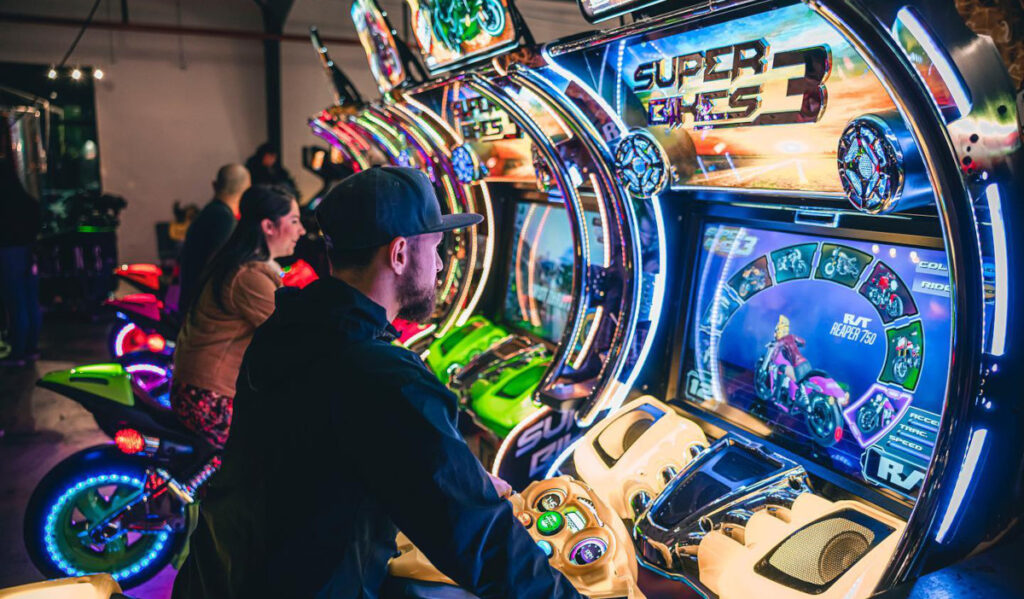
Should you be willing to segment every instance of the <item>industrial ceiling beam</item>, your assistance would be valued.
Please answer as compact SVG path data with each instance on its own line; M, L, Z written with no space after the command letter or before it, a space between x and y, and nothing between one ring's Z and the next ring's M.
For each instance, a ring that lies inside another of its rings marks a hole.
M133 33L159 34L256 40L256 41L273 40L284 42L297 42L309 44L308 34L273 34L265 32L228 29L182 26L162 24L124 23L120 21L94 20L89 24L89 29ZM19 14L0 11L0 22L31 25L79 28L85 23L84 19ZM323 36L323 42L335 45L359 45L357 38Z
M282 132L281 70L280 41L273 38L265 38L263 42L264 52L267 140L278 151L278 160L283 162ZM282 35L284 24L295 0L254 0L261 10L265 33L272 36Z

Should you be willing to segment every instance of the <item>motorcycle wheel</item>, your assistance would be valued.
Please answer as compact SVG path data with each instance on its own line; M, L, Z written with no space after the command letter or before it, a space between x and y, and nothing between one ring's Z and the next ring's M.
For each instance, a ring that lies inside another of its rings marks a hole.
M121 319L116 319L113 324L108 334L107 346L111 358L116 359L120 357L145 348L144 342L141 345L135 337L140 335L136 331L147 333L135 324L129 321ZM140 337L145 341L145 334Z
M898 318L903 312L903 303L901 298L897 296L892 300L887 303L887 312L891 318Z
M172 380L173 358L162 354L154 354L150 352L138 352L122 357L119 361L131 375L133 380L137 384L160 404L169 409L171 408L170 395Z
M435 19L434 23L435 31L444 46L451 52L458 54L462 54L463 32L464 28L460 21L454 20L448 20L445 22L439 19Z
M766 402L770 400L771 396L771 391L769 379L770 375L767 369L762 367L765 357L761 356L755 366L754 373L754 380L755 394L758 399Z
M901 383L902 384L909 372L908 364L903 359L898 359L894 362L892 371L897 383Z
M830 279L834 277L836 272L836 268L835 264L830 261L825 263L822 269L824 276Z
M485 0L483 4L481 12L478 17L480 23L484 31L491 37L497 37L502 33L505 27L505 14L500 4L497 0Z
M104 445L91 448L75 454L59 464L44 477L31 496L26 511L23 534L29 557L40 572L48 578L69 577L101 572L109 573L124 588L133 587L151 578L166 566L188 541L186 531L124 532L104 541L97 541L84 533L92 524L106 517L143 489L146 473L144 461L122 454L114 446Z
M858 427L862 433L868 435L874 432L877 428L879 424L878 413L867 406L862 406L857 413L857 423Z
M834 403L830 403L829 397L815 393L812 397L805 417L811 437L819 446L829 447L837 443L841 437L842 417L839 409Z

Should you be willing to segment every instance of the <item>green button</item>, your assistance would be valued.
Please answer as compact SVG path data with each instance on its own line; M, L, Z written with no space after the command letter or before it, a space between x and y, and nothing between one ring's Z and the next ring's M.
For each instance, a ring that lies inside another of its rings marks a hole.
M563 516L559 512L549 511L542 514L537 521L537 528L540 533L544 535L552 535L561 530L564 524Z

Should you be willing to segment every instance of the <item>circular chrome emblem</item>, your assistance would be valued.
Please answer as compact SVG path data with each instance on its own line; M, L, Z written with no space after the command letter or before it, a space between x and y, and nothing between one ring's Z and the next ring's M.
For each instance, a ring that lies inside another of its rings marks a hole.
M616 147L614 159L617 176L628 192L636 197L648 198L658 193L664 188L668 178L668 161L663 149L654 137L646 131L636 130L624 137Z
M859 210L873 214L891 211L894 207L903 191L904 179L903 157L894 135L884 122L876 117L866 116L852 120L844 131L840 139L837 158L841 184L850 202Z
M451 156L454 170L457 178L460 182L466 184L471 183L481 178L481 169L478 161L474 153L464 145L459 145L453 149Z

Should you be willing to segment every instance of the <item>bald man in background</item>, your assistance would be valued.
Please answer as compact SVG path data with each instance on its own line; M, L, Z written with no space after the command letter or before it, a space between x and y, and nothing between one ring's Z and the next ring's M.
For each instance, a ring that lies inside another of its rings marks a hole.
M203 209L189 227L179 257L181 289L179 303L179 313L185 315L200 290L196 288L200 282L202 271L215 253L227 240L233 231L237 221L241 195L251 186L251 178L248 170L242 164L229 164L220 168L213 183L214 197Z

